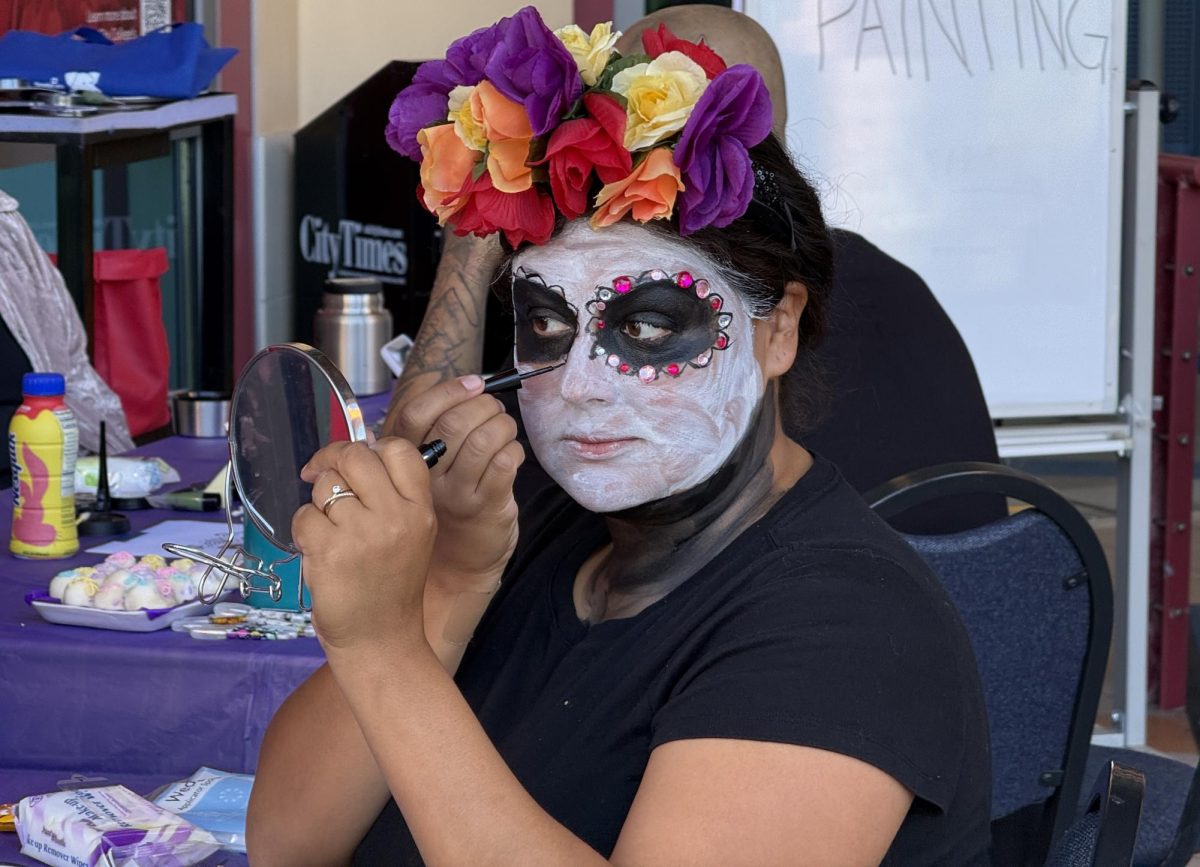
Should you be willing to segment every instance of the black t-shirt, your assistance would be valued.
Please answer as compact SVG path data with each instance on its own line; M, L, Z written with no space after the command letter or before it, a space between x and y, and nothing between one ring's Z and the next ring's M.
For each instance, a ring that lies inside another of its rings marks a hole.
M972 652L956 612L935 579L909 547L871 512L830 463L819 457L811 470L760 520L689 580L635 616L589 625L577 619L572 594L574 579L585 558L608 539L604 522L548 487L522 511L522 539L501 592L486 613L458 672L457 683L495 745L523 786L554 818L607 857L614 846L654 746L673 740L720 737L800 744L851 755L883 769L917 796L884 862L899 865L970 865L986 862L989 837L990 765L985 710ZM355 864L421 864L419 854L394 803L389 803L357 850Z
M827 411L812 430L790 429L784 412L785 431L795 440L833 460L852 487L863 493L904 473L951 461L998 461L993 425L971 356L958 331L925 282L916 273L856 233L834 229L834 279L828 299L826 336L815 351L830 394ZM892 523L911 533L947 533L975 527L1006 516L1004 497L976 495L945 498L917 507Z

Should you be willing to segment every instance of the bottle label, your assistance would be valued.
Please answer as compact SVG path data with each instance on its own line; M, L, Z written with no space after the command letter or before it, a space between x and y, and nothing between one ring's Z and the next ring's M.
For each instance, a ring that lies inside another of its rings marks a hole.
M64 498L71 498L73 510L73 499L75 492L75 468L78 452L78 426L73 413L69 409L64 408L53 411L62 429L63 439L61 493Z
M20 486L19 482L21 477L22 467L19 458L16 433L10 430L8 437L9 456L12 478L12 486L14 502L14 508L21 508Z
M19 557L54 558L72 556L79 549L74 510L74 469L78 444L78 429L72 413L60 401L57 406L46 406L44 402L28 400L14 414L9 431L9 453L13 469L14 503L10 552Z

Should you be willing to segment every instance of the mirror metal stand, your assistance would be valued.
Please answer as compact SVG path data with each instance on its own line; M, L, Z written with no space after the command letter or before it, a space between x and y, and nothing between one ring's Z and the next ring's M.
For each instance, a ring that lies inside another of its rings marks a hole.
M335 439L365 440L367 435L362 412L346 380L330 360L311 346L296 343L271 346L253 356L241 373L230 404L228 426L230 463L225 478L226 539L215 556L193 547L171 543L162 546L170 553L203 564L206 568L198 587L200 600L210 605L224 594L231 578L244 598L262 592L277 604L282 599L285 582L279 568L300 559L295 608L301 611L311 610L304 603L303 561L291 536L291 517L311 496L311 485L300 481L300 469L314 452ZM244 506L245 516L282 557L268 562L236 542L231 506L235 490ZM215 570L220 577L213 591L210 578Z
M282 580L275 570L279 566L298 558L300 554L292 554L283 559L265 563L236 543L231 504L233 491L232 472L226 469L224 499L227 529L226 539L215 556L197 548L173 543L165 543L162 547L170 553L193 560L206 566L198 587L198 598L205 604L214 604L225 592L230 578L235 577L238 582L238 590L245 599L253 593L266 593L272 601L278 603L282 598ZM221 576L214 592L204 592L210 585L209 579L215 569ZM302 591L297 600L297 609L302 611Z

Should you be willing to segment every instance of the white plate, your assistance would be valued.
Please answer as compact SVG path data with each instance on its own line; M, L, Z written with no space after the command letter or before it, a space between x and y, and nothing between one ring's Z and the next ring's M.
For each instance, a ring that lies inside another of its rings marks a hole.
M92 607L69 605L50 601L46 599L31 599L30 603L42 618L52 623L133 632L147 632L169 628L173 622L184 617L206 615L213 607L197 600L177 606L154 618L149 617L146 610L127 611L98 609Z

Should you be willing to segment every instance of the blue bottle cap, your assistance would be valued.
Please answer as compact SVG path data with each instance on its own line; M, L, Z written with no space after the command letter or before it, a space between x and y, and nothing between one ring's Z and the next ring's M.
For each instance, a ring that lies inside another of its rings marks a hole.
M63 375L59 373L27 373L23 375L22 390L25 395L32 396L63 396L65 392L65 380Z

